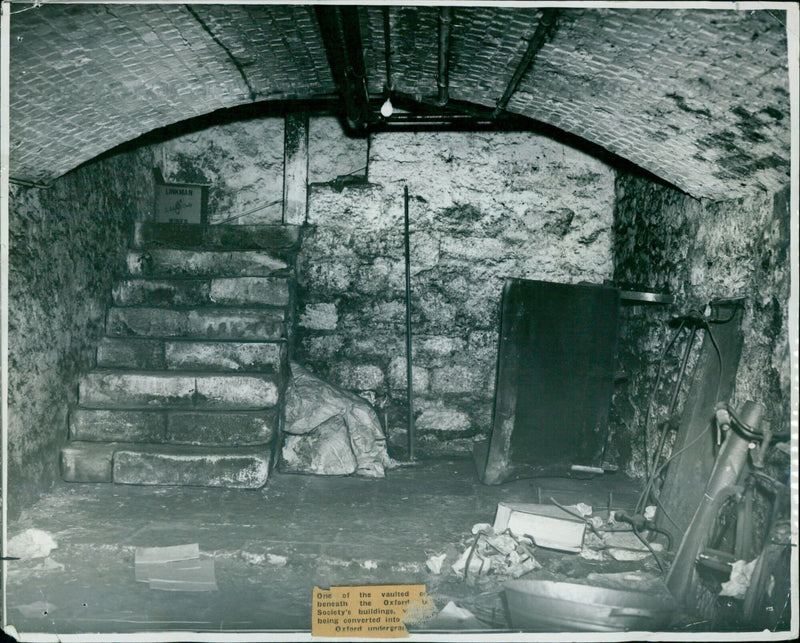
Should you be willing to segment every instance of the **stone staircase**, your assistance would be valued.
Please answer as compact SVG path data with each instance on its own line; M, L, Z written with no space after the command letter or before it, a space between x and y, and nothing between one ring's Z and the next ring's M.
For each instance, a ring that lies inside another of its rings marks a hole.
M272 447L278 428L280 398L287 371L287 348L292 326L295 259L299 243L299 227L279 225L215 226L137 223L132 247L127 256L127 276L114 284L104 335L98 344L96 368L80 379L77 405L70 413L70 440L61 450L61 475L66 481L260 488L269 474Z

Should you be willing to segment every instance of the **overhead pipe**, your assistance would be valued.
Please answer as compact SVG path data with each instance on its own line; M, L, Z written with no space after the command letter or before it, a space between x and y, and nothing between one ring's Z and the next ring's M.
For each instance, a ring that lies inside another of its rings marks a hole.
M438 94L437 105L442 106L447 104L449 100L449 56L451 27L453 19L453 8L449 6L439 8L438 23L438 74L437 78Z
M363 129L370 119L370 109L366 81L366 76L357 7L347 6L316 5L315 10L333 79L344 104L346 118L350 126L358 130Z
M551 34L555 27L558 9L548 8L543 10L539 23L529 43L526 51L516 68L503 94L492 113L493 118L498 116L506 107L511 97L515 93L524 74L528 70L536 55Z
M371 119L371 112L363 47L358 6L344 5L339 7L344 39L346 47L347 67L347 73L350 91L352 92L356 110L356 116L354 120L359 126L366 125Z
M391 51L390 28L390 22L389 7L385 5L382 8L384 39L384 51L386 78L386 88L387 92L391 92L393 88L391 68Z

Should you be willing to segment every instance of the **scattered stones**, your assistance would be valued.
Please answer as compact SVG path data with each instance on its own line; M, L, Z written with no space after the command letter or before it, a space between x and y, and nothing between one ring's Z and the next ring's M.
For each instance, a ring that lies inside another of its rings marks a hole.
M283 567L288 563L288 559L286 556L273 554L269 553L266 558L267 562L272 565L279 567Z
M257 554L243 550L241 554L242 559L249 564L254 565L260 565L264 563L266 559L266 556L262 554Z
M13 537L8 540L7 547L8 555L14 557L22 559L29 559L44 558L48 556L52 550L58 547L57 543L51 534L43 530L34 528L30 528Z
M441 553L443 554L436 555L429 557L426 562L426 566L430 572L437 575L441 573L443 564L447 556L447 553Z

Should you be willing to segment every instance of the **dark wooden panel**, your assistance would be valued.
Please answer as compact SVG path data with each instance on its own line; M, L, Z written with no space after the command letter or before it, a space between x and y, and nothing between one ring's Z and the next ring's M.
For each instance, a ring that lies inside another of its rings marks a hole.
M619 293L612 287L581 284L577 285L513 279L506 282L503 298L496 392L491 441L483 481L494 485L512 476L518 467L564 468L571 464L589 464L602 447L613 390L613 363L616 346Z

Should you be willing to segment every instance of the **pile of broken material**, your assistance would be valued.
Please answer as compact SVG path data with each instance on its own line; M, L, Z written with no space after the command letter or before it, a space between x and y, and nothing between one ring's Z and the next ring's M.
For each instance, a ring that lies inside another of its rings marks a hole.
M385 469L394 467L395 463L388 455L385 436L374 408L363 398L333 385L315 376L298 364L290 362L291 376L285 393L283 440L280 456L280 469L285 472L325 475L359 475L369 477L384 477Z
M456 548L430 557L427 561L428 570L435 575L449 572L466 580L479 576L492 576L500 580L507 578L518 578L543 566L536 558L537 552L548 550L572 554L589 561L642 561L653 557L655 553L664 549L659 543L644 543L641 538L645 535L634 533L628 524L616 521L614 511L607 515L593 515L592 507L582 504L569 507L528 504L514 504L500 503L493 526L487 523L474 524L470 533L463 536Z
M537 562L533 554L534 544L530 538L523 536L516 536L508 530L498 533L489 524L476 524L472 530L474 537L471 544L450 567L455 574L463 574L466 579L471 574L492 574L517 578L530 571L541 568L541 564Z

